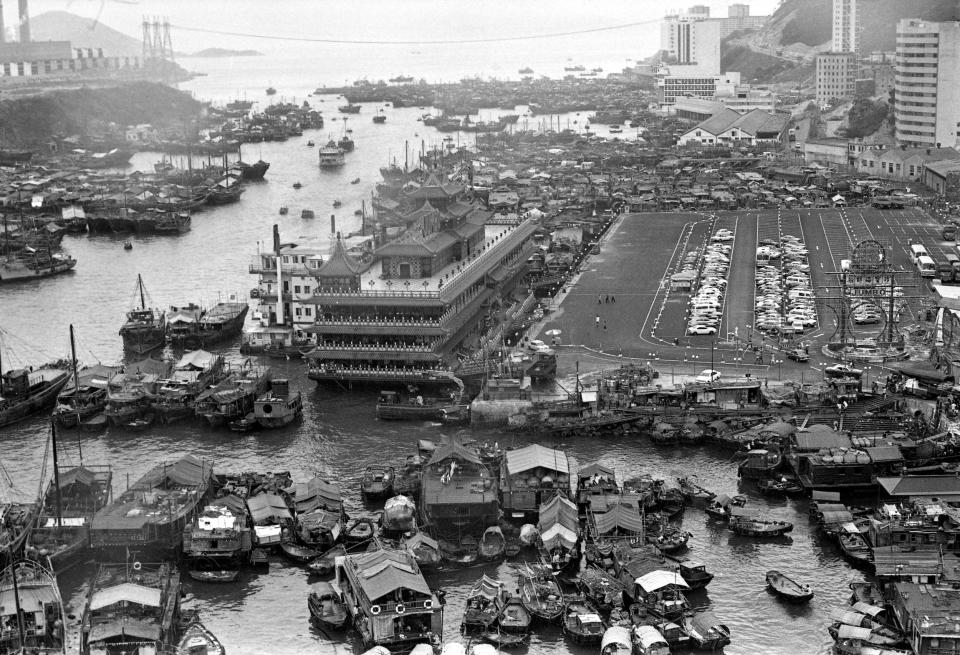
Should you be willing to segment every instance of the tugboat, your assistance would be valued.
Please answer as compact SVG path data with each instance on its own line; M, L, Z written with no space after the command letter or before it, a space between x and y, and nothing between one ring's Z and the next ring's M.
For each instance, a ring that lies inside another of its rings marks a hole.
M255 401L253 414L259 426L269 429L278 428L288 425L301 416L303 407L301 391L291 395L289 388L289 381L285 379L274 379L270 385L270 390Z
M52 405L63 387L67 384L69 376L63 362L40 367L21 368L4 371L3 366L2 348L0 348L0 427L19 421ZM4 336L0 330L0 337Z

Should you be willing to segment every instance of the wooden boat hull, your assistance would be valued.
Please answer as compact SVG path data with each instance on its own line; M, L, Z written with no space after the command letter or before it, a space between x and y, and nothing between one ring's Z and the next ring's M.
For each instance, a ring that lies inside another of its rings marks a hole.
M291 560L298 563L308 563L316 558L321 554L314 549L287 542L281 543L281 549L284 555Z
M813 598L814 593L808 586L800 584L779 572L775 571L769 571L766 575L766 580L768 588L773 594L789 602L798 603L802 603L807 602Z
M237 569L233 570L192 570L188 571L189 578L199 582L214 583L228 583L233 582L240 576L240 571Z
M784 536L793 530L793 524L782 525L778 524L757 524L731 523L729 526L730 530L739 535L760 538L768 538Z
M0 427L14 423L26 418L48 407L54 403L59 393L68 381L68 374L63 370L62 376L51 382L39 392L21 400L14 399L8 407L0 411Z

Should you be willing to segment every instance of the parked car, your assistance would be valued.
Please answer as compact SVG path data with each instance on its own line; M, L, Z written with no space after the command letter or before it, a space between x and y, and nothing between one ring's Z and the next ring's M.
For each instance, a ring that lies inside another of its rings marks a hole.
M810 357L805 350L800 348L796 348L791 350L786 353L787 358L794 361L801 362L805 362L809 361Z
M825 374L829 377L852 377L859 378L862 376L863 370L857 369L845 364L838 364L824 368Z

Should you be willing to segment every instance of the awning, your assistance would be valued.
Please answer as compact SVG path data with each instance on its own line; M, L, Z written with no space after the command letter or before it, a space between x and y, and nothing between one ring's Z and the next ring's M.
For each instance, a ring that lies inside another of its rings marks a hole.
M636 579L635 583L641 587L647 594L672 585L686 589L690 589L685 580L677 572L658 570L646 574Z
M573 548L577 544L578 536L576 532L560 524L556 524L541 534L541 539L546 549L551 550L559 545L561 545L568 550Z

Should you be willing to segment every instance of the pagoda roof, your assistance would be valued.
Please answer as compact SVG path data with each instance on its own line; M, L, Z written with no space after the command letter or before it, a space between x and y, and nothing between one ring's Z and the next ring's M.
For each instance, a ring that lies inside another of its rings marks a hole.
M441 183L436 173L430 173L426 181L418 188L408 195L412 198L429 200L436 199L448 199L459 194L463 191L462 185L450 182Z
M359 275L360 271L360 265L347 253L338 234L331 257L319 267L316 272L316 277L335 277L339 278L352 277Z

